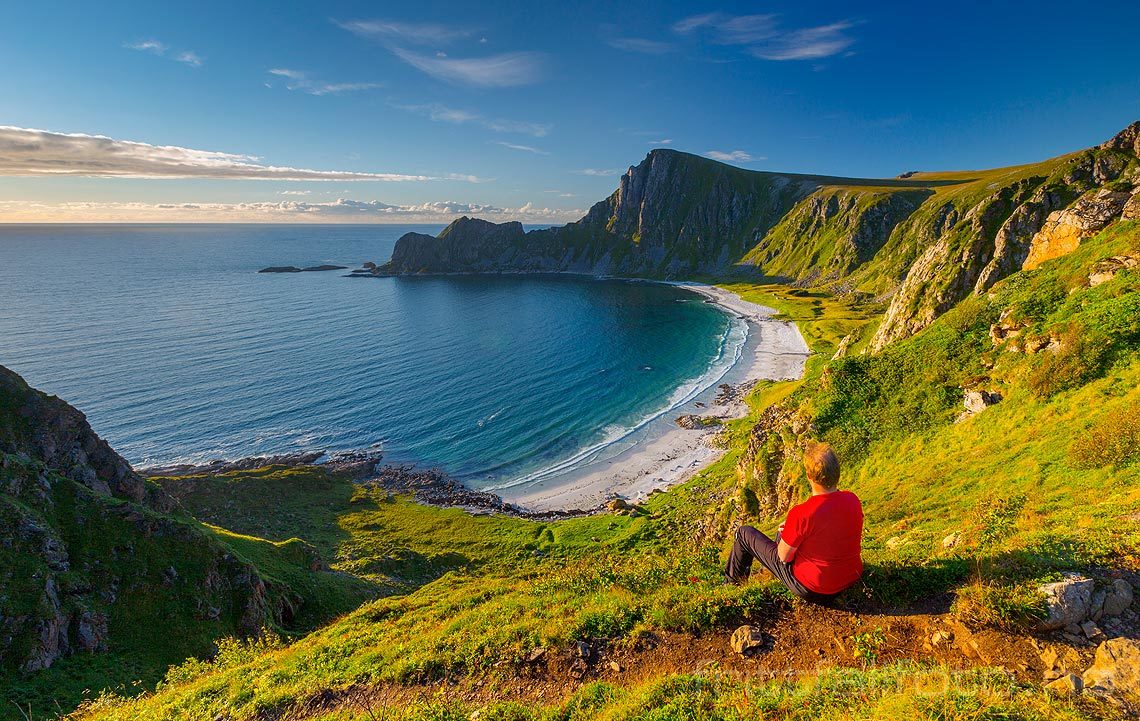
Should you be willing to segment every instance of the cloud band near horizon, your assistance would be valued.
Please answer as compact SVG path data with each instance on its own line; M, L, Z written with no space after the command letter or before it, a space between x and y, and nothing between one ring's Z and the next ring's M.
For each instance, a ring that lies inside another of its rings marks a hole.
M19 177L51 177L68 176L179 179L195 178L214 179L307 181L356 181L407 182L449 180L480 182L480 177L461 174L429 175L306 169L265 165L256 156L112 139L106 136L59 132L0 125L0 176Z

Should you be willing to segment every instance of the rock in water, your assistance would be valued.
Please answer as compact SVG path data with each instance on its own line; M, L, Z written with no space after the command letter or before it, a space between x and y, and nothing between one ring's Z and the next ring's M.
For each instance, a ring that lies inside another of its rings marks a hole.
M262 273L297 273L302 272L302 269L294 266L272 266L261 269L257 272Z
M1089 578L1073 573L1066 573L1062 581L1043 585L1039 588L1046 600L1047 610L1047 618L1038 625L1039 630L1056 630L1072 624L1079 624L1087 618L1091 604L1095 583Z
M1097 648L1093 665L1086 670L1082 677L1083 685L1086 689L1099 693L1121 695L1140 695L1140 641L1124 638L1118 638L1105 641Z

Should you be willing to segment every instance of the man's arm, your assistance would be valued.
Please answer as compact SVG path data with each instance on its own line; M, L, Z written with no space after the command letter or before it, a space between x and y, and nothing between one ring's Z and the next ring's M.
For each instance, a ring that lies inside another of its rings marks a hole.
M788 544L781 538L785 524L781 524L778 528L776 537L777 543L777 554L780 561L786 563L790 562L794 557L797 548Z
M785 563L789 563L794 558L797 548L793 546L788 545L783 539L779 539L777 549L777 553L780 560Z

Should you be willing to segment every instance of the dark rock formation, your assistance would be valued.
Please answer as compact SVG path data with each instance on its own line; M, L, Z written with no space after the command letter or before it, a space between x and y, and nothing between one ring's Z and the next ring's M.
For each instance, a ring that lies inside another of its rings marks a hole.
M259 270L258 273L297 273L302 272L302 269L295 266L271 266Z
M155 485L144 480L90 428L83 414L63 401L30 388L18 375L0 366L0 668L32 672L50 667L58 658L72 653L104 651L115 644L114 630L163 623L159 617L148 617L138 609L153 609L162 614L186 614L179 627L183 633L196 624L205 624L207 634L258 634L263 626L290 617L300 600L287 589L277 588L263 579L255 567L235 555L213 535L191 519L169 515L174 500Z

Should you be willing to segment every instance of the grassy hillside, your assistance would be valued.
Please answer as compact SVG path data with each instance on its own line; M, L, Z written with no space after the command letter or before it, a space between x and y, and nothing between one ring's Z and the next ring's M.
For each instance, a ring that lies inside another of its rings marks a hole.
M187 510L211 524L280 544L296 534L313 544L334 570L357 577L388 594L293 642L270 634L258 643L224 642L212 659L175 665L154 693L105 695L79 713L85 719L671 719L831 718L1032 719L1120 718L1121 708L1092 698L1065 700L1043 692L1029 625L1043 612L1036 585L1072 568L1103 578L1140 571L1140 431L1140 297L1137 270L1125 270L1092 287L1088 276L1107 257L1140 255L1140 223L1117 223L1063 257L999 283L988 293L966 299L918 334L875 355L861 354L876 330L884 305L785 286L740 283L726 286L748 299L768 303L799 324L815 352L801 381L760 384L749 397L750 415L726 428L727 455L686 484L653 497L633 513L541 522L428 507L310 469L280 469L163 481ZM763 576L742 587L723 585L720 572L733 524L746 519L772 531L779 516L754 517L739 499L754 429L773 405L810 418L808 434L836 445L845 463L842 484L858 492L866 508L865 578L834 611L804 607ZM727 636L746 620L772 634L772 651L751 662L727 651ZM1002 393L1002 402L960 420L964 393L974 388ZM931 629L953 628L962 645L926 649ZM848 354L829 360L843 342Z

